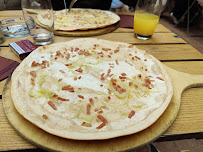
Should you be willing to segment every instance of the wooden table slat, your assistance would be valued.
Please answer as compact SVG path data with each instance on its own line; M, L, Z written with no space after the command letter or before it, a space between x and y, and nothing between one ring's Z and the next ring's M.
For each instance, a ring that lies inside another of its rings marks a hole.
M176 62L162 62L169 67L170 67L178 71L179 71L192 74L203 74L203 61L180 61ZM203 95L202 96L203 98Z
M11 17L16 16L23 16L23 14L21 10L3 10L5 11L0 11L0 17L4 17L11 16Z
M0 151L5 150L11 150L24 149L28 149L35 148L35 147L25 140L20 136L17 133L10 124L7 119L3 111L2 102L1 98L0 101L0 133Z
M171 31L161 24L158 24L156 29L155 32L156 33L173 33ZM133 33L134 31L134 29L132 28L119 28L113 32L118 33L127 33L125 32Z
M177 35L173 33L154 33L154 34L150 39L145 41L141 40L139 40L136 38L135 38L133 33L118 33L114 32L112 33L96 36L92 36L92 38L96 38L103 39L107 40L124 42L128 43L137 44L183 44L188 43L181 38L175 36ZM8 46L9 43L15 42L21 40L28 39L33 42L34 42L32 38L28 35L23 37L17 38L6 37L4 43L0 44L0 46ZM68 37L56 36L55 34L54 39L54 43L56 43L68 41L74 39L79 37Z
M198 51L191 46L192 45L186 44L168 44L164 45L137 45L138 48L148 51L146 52L152 55L158 59L162 61L166 61L183 60L203 60L203 54Z
M162 61L166 61L181 60L203 60L203 54L199 52L190 45L188 44L181 44L183 45L175 44L172 44L168 45L137 45L138 48L145 50L150 54ZM9 47L0 47L0 56L8 58L16 61L21 62L21 60L11 51Z

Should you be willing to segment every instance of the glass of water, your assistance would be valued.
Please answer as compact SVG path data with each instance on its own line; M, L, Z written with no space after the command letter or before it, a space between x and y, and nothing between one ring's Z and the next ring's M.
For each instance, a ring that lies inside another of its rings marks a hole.
M54 31L54 21L53 10L51 2L51 0L21 0L21 4L23 12L24 19L28 28L30 34L33 38L35 41L35 43L41 45L45 45L50 43L53 41Z

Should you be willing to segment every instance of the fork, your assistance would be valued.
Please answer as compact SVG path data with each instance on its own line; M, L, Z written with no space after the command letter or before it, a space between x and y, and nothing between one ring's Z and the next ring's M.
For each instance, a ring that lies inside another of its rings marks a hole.
M67 11L66 1L64 0L64 4L66 12L66 16L69 11L70 13L70 11L74 4L77 0L72 0L69 6L69 10Z

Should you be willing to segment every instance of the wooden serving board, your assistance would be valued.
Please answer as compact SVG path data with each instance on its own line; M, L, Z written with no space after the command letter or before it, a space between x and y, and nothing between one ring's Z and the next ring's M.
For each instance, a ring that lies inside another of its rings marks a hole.
M64 151L79 152L77 151L86 152L84 151L92 152L99 151L103 152L110 151L121 151L139 148L140 147L152 142L161 136L171 125L175 119L178 113L180 105L181 99L181 95L183 91L189 88L194 87L203 86L203 75L199 75L189 74L177 71L166 66L165 66L171 78L173 83L174 91L172 99L169 105L165 111L161 116L156 122L146 129L140 132L131 135L104 140L95 140L85 141L66 139L52 135L42 130L31 123L22 117L16 110L13 104L10 91L11 89L11 83L10 79L8 79L3 92L3 105L4 111L10 123L20 135L31 143L36 146L47 150L60 151Z
M82 37L95 36L105 34L112 32L117 29L120 25L120 22L118 22L112 25L101 28L94 29L84 30L68 31L61 31L55 30L54 33L56 35L66 36L77 37Z

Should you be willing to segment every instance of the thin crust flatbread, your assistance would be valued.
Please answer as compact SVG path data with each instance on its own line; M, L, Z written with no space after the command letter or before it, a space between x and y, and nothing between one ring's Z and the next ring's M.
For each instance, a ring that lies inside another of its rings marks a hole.
M64 10L58 11L54 11L54 26L55 30L67 31L84 30L94 29L101 28L117 23L120 19L120 17L116 14L109 11L100 10L92 9L78 9L74 8L76 9L71 9L71 10L66 16L66 11ZM44 25L49 25L49 17L46 12L43 12L38 14L37 18L40 23Z
M165 110L170 102L173 92L172 84L167 72L159 61L144 51L139 49L135 46L130 44L90 38L72 40L65 43L59 43L47 46L40 47L34 51L17 67L12 76L11 94L15 107L20 114L35 125L49 133L62 137L70 139L84 140L107 139L132 134L140 131L152 125L161 115Z

